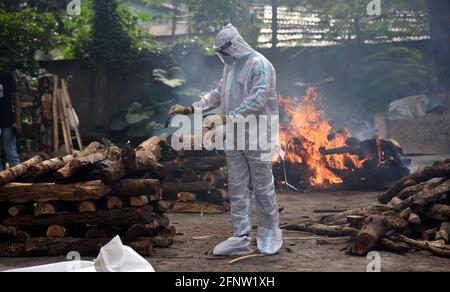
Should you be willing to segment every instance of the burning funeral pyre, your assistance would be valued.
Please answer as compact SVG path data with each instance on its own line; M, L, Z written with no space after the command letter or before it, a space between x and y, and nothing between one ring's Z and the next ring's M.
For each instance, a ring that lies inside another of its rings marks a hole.
M282 146L286 154L285 164L278 156L275 160L274 172L280 185L288 183L296 187L307 189L327 188L338 186L343 186L348 189L367 187L384 187L408 174L408 169L404 167L401 159L402 149L390 141L385 141L376 137L362 142L352 137L352 133L347 129L335 130L325 116L318 94L314 88L309 88L304 98L293 98L281 97L280 102L285 112L290 117L290 122L281 125L280 137Z

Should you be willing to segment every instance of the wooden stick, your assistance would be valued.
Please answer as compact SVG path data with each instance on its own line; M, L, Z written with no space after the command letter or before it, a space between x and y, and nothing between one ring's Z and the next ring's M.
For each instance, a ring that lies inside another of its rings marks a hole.
M57 96L59 111L61 115L61 124L63 135L66 152L68 154L73 154L70 147L69 142L70 138L70 134L67 128L66 119L67 117L65 111L64 105L62 101L61 92L59 89L57 93L56 97Z
M229 261L228 264L234 264L238 262L252 258L260 257L264 257L267 255L261 254L250 254L252 255L248 255L241 257L240 257L236 259Z
M58 97L58 93L59 79L57 75L54 75L54 87L52 101L53 126L53 140L54 152L55 154L59 152L59 122Z
M67 105L67 109L68 107L70 117L71 117L74 124L75 131L78 144L80 151L83 151L83 146L81 136L78 125L76 124L74 110L68 88L67 81L63 78L62 83L63 92Z

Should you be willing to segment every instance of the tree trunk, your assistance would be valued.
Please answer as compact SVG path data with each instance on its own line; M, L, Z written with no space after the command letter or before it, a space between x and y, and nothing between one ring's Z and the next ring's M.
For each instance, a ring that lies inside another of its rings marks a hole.
M33 184L11 183L0 188L0 202L15 204L21 204L29 202L41 202L62 201L81 202L87 200L97 200L111 192L111 187L105 185L99 181L92 181L66 185L50 183Z

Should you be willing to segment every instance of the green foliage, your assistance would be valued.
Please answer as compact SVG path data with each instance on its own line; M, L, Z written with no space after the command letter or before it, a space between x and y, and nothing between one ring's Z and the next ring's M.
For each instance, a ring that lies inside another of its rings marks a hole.
M155 112L153 106L145 106L140 103L135 102L130 105L128 109L120 114L111 124L110 131L126 133L127 137L132 138L140 138L147 137L151 136L154 130L159 128L162 126L154 121Z
M356 76L360 76L356 81L357 86L356 95L364 99L368 103L368 107L377 112L385 109L386 105L399 98L414 95L426 93L434 84L430 74L423 62L423 56L421 52L415 49L403 47L388 47L372 54L364 58L362 67Z

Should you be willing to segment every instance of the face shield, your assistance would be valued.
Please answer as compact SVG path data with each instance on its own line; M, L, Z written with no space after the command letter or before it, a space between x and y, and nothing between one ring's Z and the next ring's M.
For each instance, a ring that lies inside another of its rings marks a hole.
M221 60L225 65L233 65L236 61L236 59L225 51L230 48L233 44L233 42L240 36L236 36L233 40L227 42L223 45L219 47L216 47L215 50L217 54Z

